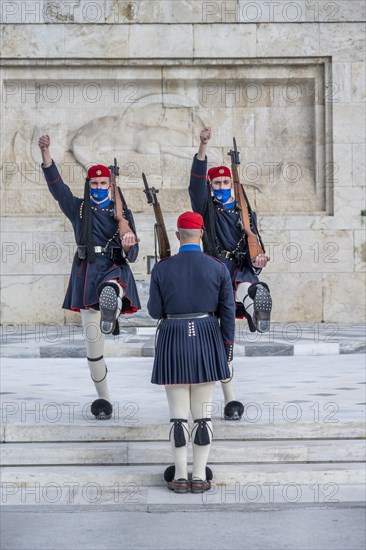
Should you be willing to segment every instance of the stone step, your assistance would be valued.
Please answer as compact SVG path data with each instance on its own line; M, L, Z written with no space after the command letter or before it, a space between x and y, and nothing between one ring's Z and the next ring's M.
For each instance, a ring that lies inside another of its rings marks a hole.
M100 442L68 443L11 443L2 445L1 454L1 462L3 466L20 465L42 465L93 464L97 465L110 464L169 464L172 460L172 454L168 441L140 442L124 442ZM360 462L365 460L365 440L341 440L249 441L214 441L210 458L210 463L266 463L349 462ZM189 460L192 461L192 449L190 444L189 449Z
M196 511L205 512L218 510L223 511L244 511L293 509L297 506L314 506L318 509L324 507L337 506L341 503L364 507L365 495L365 485L357 484L335 484L331 483L321 484L277 483L256 483L250 482L246 484L219 485L214 483L209 491L203 494L176 494L163 486L137 487L133 484L117 484L111 487L102 487L95 484L81 485L77 483L60 485L52 484L47 485L19 486L9 483L0 488L0 498L2 507L17 512L22 508L28 511L39 511L39 507L50 512L56 505L60 511L86 511L92 507L93 511L119 511L172 512Z
M142 424L137 421L131 425L120 423L112 423L113 419L106 421L98 421L91 418L90 422L61 424L61 423L34 424L16 423L8 423L2 428L1 437L7 443L32 442L50 442L123 441L167 441L169 425L165 423L157 424ZM214 440L265 440L292 439L296 440L309 439L363 439L366 435L365 425L364 421L322 422L294 422L272 423L267 424L256 422L226 422L214 419Z
M164 485L163 474L167 464L161 465L79 466L30 466L6 467L2 468L2 487L9 488L26 487L30 490L46 486L65 487L74 483L79 487L91 486L109 488L113 490L120 487L126 491L126 484L130 484L136 492L145 487ZM359 463L325 464L300 464L216 464L213 468L215 485L236 485L276 483L285 485L292 484L306 485L317 484L325 485L330 484L337 486L343 484L359 485L365 483L365 472L364 465Z

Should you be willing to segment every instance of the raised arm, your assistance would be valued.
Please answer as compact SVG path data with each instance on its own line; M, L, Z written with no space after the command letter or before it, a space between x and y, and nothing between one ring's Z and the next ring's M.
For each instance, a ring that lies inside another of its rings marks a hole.
M52 160L49 149L50 145L50 137L47 135L43 135L39 138L38 142L41 152L43 167L43 168L47 168L51 166L52 164Z
M211 136L211 127L205 127L200 133L200 143L198 151L193 160L190 179L189 190L192 208L195 211L203 215L206 209L208 197L206 182L207 166L207 158L206 156L207 144Z
M50 152L50 137L47 135L43 135L38 139L38 144L41 151L42 161L42 167L46 181L47 181L48 187L52 195L58 202L61 210L73 224L75 216L78 211L81 200L75 197L68 186L63 181L55 164L52 159Z
M204 127L200 132L200 143L199 148L197 154L197 159L200 160L206 160L207 144L211 137L211 127Z

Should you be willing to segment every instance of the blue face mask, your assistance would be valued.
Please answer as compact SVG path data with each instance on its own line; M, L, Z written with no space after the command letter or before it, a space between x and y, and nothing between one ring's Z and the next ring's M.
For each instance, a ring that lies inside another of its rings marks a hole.
M108 198L108 203L110 202L108 192L110 191L107 189L90 189L90 195L91 199L99 204L107 200Z
M231 188L227 189L217 190L213 190L213 193L216 200L222 203L224 203L228 201L230 199L231 195Z

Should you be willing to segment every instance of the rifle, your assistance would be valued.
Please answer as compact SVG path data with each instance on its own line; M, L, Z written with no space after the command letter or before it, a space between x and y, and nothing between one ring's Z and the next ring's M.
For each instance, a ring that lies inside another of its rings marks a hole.
M171 256L171 252L170 245L160 205L157 199L157 194L159 191L153 187L149 188L148 183L146 177L144 173L142 173L142 177L145 187L144 192L147 198L147 202L153 206L156 222L154 226L155 246L155 259L157 262L157 254L156 245L158 242L159 254L160 259L162 259Z
M121 237L126 233L131 231L135 233L131 228L127 219L123 215L125 209L129 213L126 202L123 195L121 190L118 185L119 169L116 158L114 158L114 164L108 167L111 171L112 189L112 199L115 205L114 208L114 217L118 222L118 226L120 237Z
M236 140L234 136L233 141L233 149L228 154L231 158L231 166L234 188L236 206L239 211L239 220L241 228L246 235L247 239L251 262L253 263L259 254L265 254L265 249L256 224L256 220L250 205L248 198L242 185L239 180L238 170L239 160L239 153L237 150Z

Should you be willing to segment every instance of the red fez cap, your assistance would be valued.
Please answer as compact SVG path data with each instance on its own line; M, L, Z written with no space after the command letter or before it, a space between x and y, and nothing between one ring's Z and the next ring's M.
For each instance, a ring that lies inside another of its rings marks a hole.
M213 167L208 170L207 175L208 179L211 181L216 178L221 177L232 177L230 169L226 166L216 166L218 167Z
M204 224L203 217L199 213L193 212L185 212L178 217L177 224L177 228L186 229L192 229L199 230L204 228Z
M97 177L106 177L110 178L111 177L111 173L108 167L100 164L98 164L90 167L87 172L87 178L90 179Z

